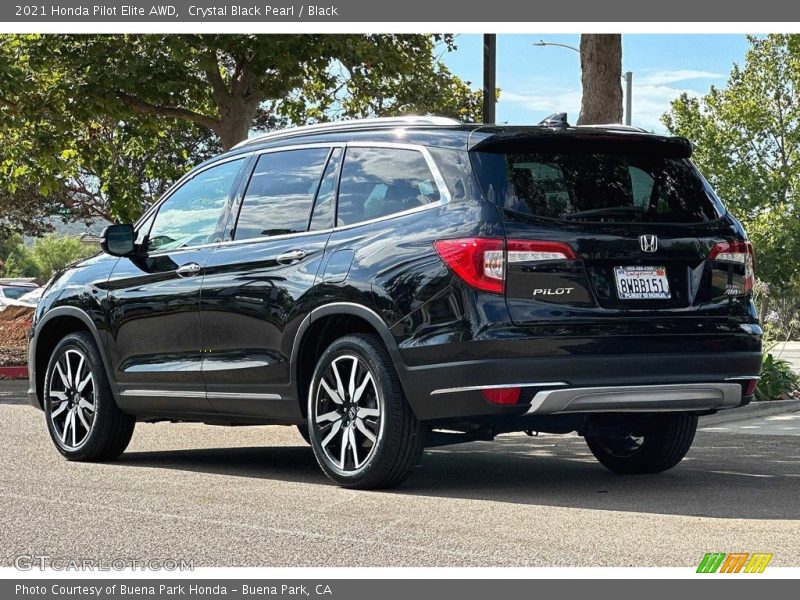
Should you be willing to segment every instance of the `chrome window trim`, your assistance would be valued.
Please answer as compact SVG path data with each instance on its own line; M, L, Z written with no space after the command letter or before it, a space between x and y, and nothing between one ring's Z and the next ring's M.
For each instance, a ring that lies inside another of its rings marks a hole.
M343 148L346 146L346 142L312 142L314 143L298 144L292 144L254 150L251 154L257 156L279 152L321 148Z
M215 242L184 248L159 252L149 253L148 256L155 256L199 250L215 247L224 247L245 244L304 237L309 235L328 234L398 218L448 205L452 199L443 177L427 147L422 145L398 142L360 142L323 142L304 144L293 144L253 151L210 164L195 172L191 172L182 178L152 207L136 222L144 221L151 212L159 207L187 180L188 175L193 175L189 179L209 168L237 159L284 151L319 148L342 148L345 152L344 161L346 161L346 149L351 147L358 148L384 148L416 151L422 154L430 171L440 196L439 201L383 216L350 224L325 229L272 236L265 236L240 240L234 240Z

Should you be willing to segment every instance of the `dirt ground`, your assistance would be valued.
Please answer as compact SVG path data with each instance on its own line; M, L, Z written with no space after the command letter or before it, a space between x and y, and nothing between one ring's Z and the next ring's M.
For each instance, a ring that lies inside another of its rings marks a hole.
M16 306L6 306L0 313L0 366L26 365L27 336L31 323L33 312L32 308Z

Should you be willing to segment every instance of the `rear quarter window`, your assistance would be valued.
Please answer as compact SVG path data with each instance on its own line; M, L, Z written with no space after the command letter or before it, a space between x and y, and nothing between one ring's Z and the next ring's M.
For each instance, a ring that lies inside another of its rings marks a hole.
M413 149L370 147L349 147L345 154L339 189L337 219L337 225L348 225L403 212L441 200L440 192L425 158L421 152Z

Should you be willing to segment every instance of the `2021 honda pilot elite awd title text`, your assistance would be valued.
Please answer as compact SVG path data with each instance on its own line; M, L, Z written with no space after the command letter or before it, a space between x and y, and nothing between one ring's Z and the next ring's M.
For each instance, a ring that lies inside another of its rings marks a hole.
M426 446L482 439L510 431L579 432L602 465L622 473L650 473L668 469L680 461L693 442L698 416L746 404L754 392L761 361L761 332L752 300L753 253L742 227L725 209L691 162L688 141L617 127L463 125L446 119L421 117L328 124L270 133L247 141L187 174L135 224L108 226L101 243L105 253L75 265L54 279L37 307L30 342L30 400L43 411L57 450L71 460L107 460L124 452L137 421L181 420L220 424L297 424L326 474L344 487L386 487L406 479Z

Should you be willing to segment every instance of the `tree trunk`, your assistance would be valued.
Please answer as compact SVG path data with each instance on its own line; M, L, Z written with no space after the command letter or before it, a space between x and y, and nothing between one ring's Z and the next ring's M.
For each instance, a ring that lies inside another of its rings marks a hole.
M243 60L229 84L225 83L221 77L219 67L207 70L206 75L212 87L212 95L218 110L219 118L216 125L212 128L220 138L224 150L228 150L238 143L247 138L261 102L262 97L255 83L256 77L247 64Z
M228 150L248 137L250 128L258 111L259 103L256 99L231 98L228 103L218 106L221 117L217 125L213 127L214 132L219 136L223 149Z
M581 109L577 125L621 123L623 115L623 105L621 80L622 72L622 51L620 34L582 34L580 44L582 91Z

